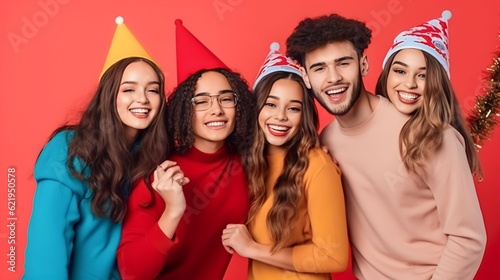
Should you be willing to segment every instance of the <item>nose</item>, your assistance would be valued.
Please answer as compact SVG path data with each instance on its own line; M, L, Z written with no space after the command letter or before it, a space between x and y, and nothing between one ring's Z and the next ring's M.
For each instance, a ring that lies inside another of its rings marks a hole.
M336 83L341 80L342 80L342 76L341 75L334 66L328 66L328 76L327 78L329 83Z
M209 109L211 115L216 115L216 116L225 114L221 106L218 101L218 96L211 96L211 105Z
M276 112L275 116L274 114L274 119L278 120L279 121L284 121L288 120L286 112L286 109L278 109Z
M140 103L141 104L145 104L149 103L149 100L145 91L139 91L136 98L136 102Z
M412 75L407 75L405 79L404 85L409 89L415 88L417 87L415 79Z

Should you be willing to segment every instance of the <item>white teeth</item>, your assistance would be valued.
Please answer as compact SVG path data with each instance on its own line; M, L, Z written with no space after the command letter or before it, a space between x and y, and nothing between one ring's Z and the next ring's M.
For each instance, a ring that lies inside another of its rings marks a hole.
M338 89L328 90L326 93L330 95L331 94L338 94L343 92L348 88L340 88Z
M129 110L133 113L140 114L146 114L151 110L143 108L138 108L136 109L131 109Z
M206 124L206 125L210 127L222 126L226 123L224 122L221 121L217 122L210 122Z
M409 100L416 100L419 96L419 95L408 93L403 92L399 92L399 96L404 99Z
M289 127L274 125L268 125L271 129L281 131L286 131L290 129Z

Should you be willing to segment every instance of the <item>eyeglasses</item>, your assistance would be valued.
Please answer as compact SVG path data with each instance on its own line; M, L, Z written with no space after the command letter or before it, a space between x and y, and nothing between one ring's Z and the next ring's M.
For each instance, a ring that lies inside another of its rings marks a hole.
M191 103L192 103L196 111L201 111L208 110L212 106L213 98L216 98L219 105L223 108L232 108L236 106L237 102L237 97L235 93L231 92L228 92L217 95L202 95L196 96L191 99Z

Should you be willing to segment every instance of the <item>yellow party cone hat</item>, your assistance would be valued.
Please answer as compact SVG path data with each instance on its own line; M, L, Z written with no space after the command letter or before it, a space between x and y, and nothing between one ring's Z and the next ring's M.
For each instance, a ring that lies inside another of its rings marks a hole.
M103 69L100 76L101 77L108 68L118 61L124 58L134 56L146 58L156 63L155 61L124 23L123 17L118 16L115 21L117 25L105 62Z

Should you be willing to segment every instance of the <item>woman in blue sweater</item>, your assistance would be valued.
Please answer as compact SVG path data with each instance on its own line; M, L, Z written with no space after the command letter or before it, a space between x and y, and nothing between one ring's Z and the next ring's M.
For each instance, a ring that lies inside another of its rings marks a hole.
M132 183L152 172L168 153L164 85L164 76L156 64L150 60L142 57L129 57L120 60L107 69L100 80L96 93L85 110L78 124L62 127L56 130L40 154L35 165L34 175L37 185L28 233L24 279L70 279L74 280L107 279L120 279L116 265L116 250L121 236L121 222L126 212L127 198Z

